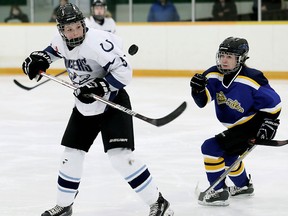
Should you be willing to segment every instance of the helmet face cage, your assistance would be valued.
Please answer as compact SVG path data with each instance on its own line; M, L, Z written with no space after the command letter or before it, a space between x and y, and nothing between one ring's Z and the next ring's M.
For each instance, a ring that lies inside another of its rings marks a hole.
M226 74L232 73L238 71L238 70L241 66L242 65L241 63L241 59L242 57L234 53L230 53L221 51L218 51L216 55L216 64L218 69L221 73ZM222 68L221 63L221 56L225 55L223 54L230 55L234 55L236 58L236 64L234 68L230 69L226 69Z
M248 54L249 48L248 43L245 39L239 38L230 37L226 39L220 44L218 52L216 54L216 63L218 70L224 74L227 74L235 72L239 70L241 66L245 64L245 62L248 58ZM224 69L222 68L220 59L223 54L234 55L235 55L236 59L236 64L234 68L232 69Z
M86 25L84 19L84 17L82 13L77 6L70 3L63 5L62 7L61 5L56 14L57 27L60 34L63 39L69 47L75 47L81 45L85 38L86 30ZM74 23L78 23L76 22L80 22L83 28L83 36L76 38L75 38L68 40L64 33L64 29L65 25L71 24Z
M106 11L107 11L107 7L106 2L105 0L94 0L92 4L92 9L91 7L92 13L92 15L95 20L103 21L102 20L104 19ZM104 14L102 15L96 15L94 11L95 6L96 7L103 7L104 9Z

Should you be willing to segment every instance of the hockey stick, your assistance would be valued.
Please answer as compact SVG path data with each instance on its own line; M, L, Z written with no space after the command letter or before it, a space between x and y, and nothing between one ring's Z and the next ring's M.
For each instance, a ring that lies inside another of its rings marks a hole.
M256 140L252 143L255 145L273 146L278 147L283 146L288 144L288 140L263 140L259 139L261 140Z
M29 87L25 86L18 81L14 79L13 78L13 82L19 87L28 91L33 89L44 84L49 81L51 80L49 79L48 79L40 83L39 83L36 85L32 87ZM67 70L61 72L60 73L55 75L55 77L59 76L67 72Z
M198 200L203 201L205 196L212 190L213 190L215 186L219 184L229 173L230 172L247 156L256 146L257 145L253 145L245 151L229 168L227 168L225 172L217 179L203 192L200 192L198 196ZM195 190L199 189L198 188L197 186Z
M105 99L95 94L89 94L89 97L91 97L111 107L119 110L127 114L147 122L158 127L166 124L172 121L177 118L177 117L183 113L187 106L187 104L185 101L177 108L172 112L164 117L157 119L152 119L135 112L134 111ZM65 81L50 75L43 72L39 73L45 77L61 84L72 89L76 90L78 88L68 82Z

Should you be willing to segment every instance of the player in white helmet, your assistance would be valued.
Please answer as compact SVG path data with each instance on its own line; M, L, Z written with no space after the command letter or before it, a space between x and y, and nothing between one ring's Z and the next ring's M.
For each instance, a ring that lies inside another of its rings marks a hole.
M99 29L113 33L117 32L116 31L116 25L114 20L111 16L107 9L107 5L105 0L94 0L92 4L91 11L91 16L86 18L85 20L87 27L96 28L94 29Z
M173 212L169 207L169 202L161 195L147 166L140 161L134 154L134 137L132 116L107 106L99 101L84 96L92 93L131 109L130 99L124 88L132 79L132 69L122 49L122 43L120 38L114 34L99 30L86 27L83 14L74 4L69 3L59 8L57 12L57 25L59 32L52 40L50 45L43 51L32 52L29 57L24 60L22 67L24 72L31 79L37 78L39 71L46 71L52 62L63 58L70 78L74 85L78 87L75 91L75 105L61 142L64 148L58 176L57 199L56 206L44 212L41 216L71 216L73 203L81 181L84 159L97 136L101 132L104 149L113 166L123 177L130 186L150 208L149 216L172 216Z

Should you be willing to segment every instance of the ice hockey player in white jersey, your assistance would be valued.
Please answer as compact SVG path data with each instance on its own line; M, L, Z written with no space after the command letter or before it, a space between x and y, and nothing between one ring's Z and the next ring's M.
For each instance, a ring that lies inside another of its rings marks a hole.
M22 67L24 72L31 79L37 78L39 71L46 71L53 62L59 59L64 59L69 76L73 84L79 87L74 91L75 99L75 104L61 142L64 148L59 170L57 186L57 199L56 206L44 212L41 216L71 216L73 203L78 191L81 180L85 155L101 131L104 150L110 160L112 165L123 177L130 186L150 208L149 216L171 216L175 213L169 208L169 202L161 195L147 166L134 156L134 137L132 116L115 109L111 108L100 102L84 96L91 93L101 96L120 105L131 109L130 99L124 88L132 79L132 69L122 49L121 38L111 33L86 27L83 14L75 4L68 3L57 10L57 25L59 32L52 40L51 44L43 51L33 51L23 63ZM101 196L96 191L94 196ZM113 184L111 178L107 180Z
M112 18L110 13L108 12L107 7L106 0L94 0L92 4L91 11L91 16L85 18L86 26L89 27L106 31L113 33L117 32L116 31L116 25L114 19Z

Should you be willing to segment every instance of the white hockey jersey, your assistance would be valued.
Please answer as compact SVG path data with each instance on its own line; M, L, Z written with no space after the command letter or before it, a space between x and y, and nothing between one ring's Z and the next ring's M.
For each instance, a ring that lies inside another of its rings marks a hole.
M102 25L101 25L94 20L93 16L91 16L86 18L85 17L85 22L87 27L89 28L89 27L91 28L98 29L106 31L113 33L117 32L116 31L116 24L114 20L112 19L114 18L107 17L109 18L105 17L104 20L104 21Z
M105 95L104 98L111 100L116 96L118 90L126 86L132 80L132 69L122 49L122 40L114 34L100 30L88 28L85 39L82 44L70 50L67 46L65 42L59 34L56 35L49 46L44 50L50 55L52 62L64 57L66 69L72 82L75 86L83 86L97 78L104 78L109 83L111 92ZM104 112L106 105L99 101L89 104L84 104L75 97L75 104L80 113L86 116L96 115Z

